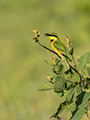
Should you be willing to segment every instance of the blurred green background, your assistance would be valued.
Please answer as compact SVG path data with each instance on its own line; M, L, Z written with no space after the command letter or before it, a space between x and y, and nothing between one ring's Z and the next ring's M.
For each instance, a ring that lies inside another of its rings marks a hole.
M43 35L46 32L57 32L59 36L62 40L65 40L65 36L68 35L71 37L71 40L75 49L75 56L81 56L86 52L90 51L90 0L84 0L80 1L76 0L67 0L69 1L63 0L21 0L0 0L0 120L48 120L51 115L55 112L60 102L60 97L52 91L46 92L40 92L36 90L43 84L48 84L48 81L46 77L51 70L51 68L43 60L50 60L53 54L40 47L37 43L36 43L31 39L34 37L34 33L31 32L31 30L35 29L39 30L41 34L40 41L43 44L50 47L49 39ZM68 120L69 114L71 113L64 113L60 115L64 120Z

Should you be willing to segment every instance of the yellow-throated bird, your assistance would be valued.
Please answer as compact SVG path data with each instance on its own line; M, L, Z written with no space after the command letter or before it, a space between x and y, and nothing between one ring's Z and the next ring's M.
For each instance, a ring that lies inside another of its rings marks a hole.
M66 48L59 38L56 33L50 33L52 34L46 33L44 34L49 37L51 45L51 46L54 50L66 64L68 67L71 73L72 73L71 67L70 66L67 60L67 58L70 62L71 61L70 57L67 52Z

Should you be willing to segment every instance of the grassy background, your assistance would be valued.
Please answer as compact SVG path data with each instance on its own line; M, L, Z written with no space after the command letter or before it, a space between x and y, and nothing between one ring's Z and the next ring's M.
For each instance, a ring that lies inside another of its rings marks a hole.
M70 36L74 46L75 46L75 54L80 56L86 52L90 50L90 0L82 0L81 2L77 0L68 0L70 1L62 0L43 0L45 1L39 0L2 0L0 3L0 119L3 120L48 120L51 115L55 112L60 102L60 98L52 91L48 92L38 92L37 90L40 86L44 84L48 84L46 77L51 70L51 69L44 61L44 59L50 60L53 55L42 48L33 41L31 40L35 35L30 31L37 28L41 34L40 42L49 47L51 46L48 40L44 35L45 32L57 32L62 40L65 40L65 36L68 35ZM68 117L70 113L65 117L66 112L60 115L66 120L69 119Z

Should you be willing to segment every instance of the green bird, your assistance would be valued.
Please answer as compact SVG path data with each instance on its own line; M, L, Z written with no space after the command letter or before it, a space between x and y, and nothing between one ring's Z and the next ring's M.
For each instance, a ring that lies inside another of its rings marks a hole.
M51 45L51 46L54 50L66 64L68 67L71 73L72 73L71 68L67 60L71 61L71 59L67 52L66 48L59 38L56 33L50 33L52 34L46 33L44 34L49 37Z

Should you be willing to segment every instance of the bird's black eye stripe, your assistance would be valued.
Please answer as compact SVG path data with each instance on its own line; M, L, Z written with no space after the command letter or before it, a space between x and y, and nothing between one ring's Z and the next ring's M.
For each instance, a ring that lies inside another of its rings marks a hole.
M50 36L50 34L49 33L45 33L46 36Z
M48 33L45 33L46 36L51 36L58 37L56 35L52 34L52 35Z

